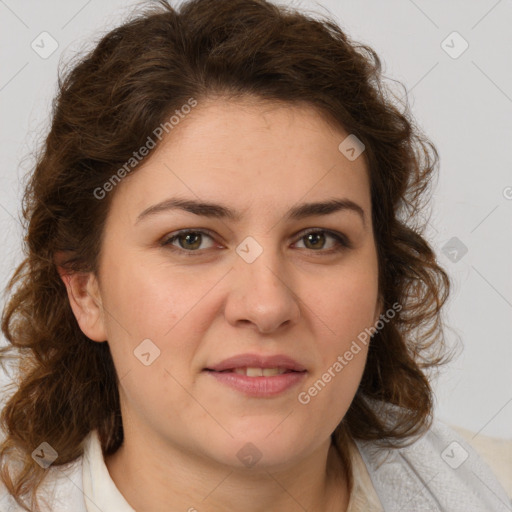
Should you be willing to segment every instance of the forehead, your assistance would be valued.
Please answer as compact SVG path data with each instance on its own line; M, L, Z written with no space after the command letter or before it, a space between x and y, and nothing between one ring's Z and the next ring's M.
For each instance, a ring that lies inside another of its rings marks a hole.
M208 151L223 151L226 158L231 154L236 156L245 151L257 151L263 155L296 158L296 155L318 157L325 153L327 148L338 150L339 142L349 135L341 126L335 126L333 121L312 106L303 102L295 104L265 100L258 100L250 97L233 100L207 98L199 103L190 114L184 116L180 122L164 140L160 147L169 146L200 144L202 139L209 142ZM285 153L282 149L293 149L294 153Z
M154 151L122 185L116 194L140 210L147 206L148 202L161 200L167 196L179 194L207 200L219 200L240 210L255 202L260 207L272 207L279 203L290 206L295 202L310 200L324 200L327 195L343 195L369 207L369 181L364 153L351 162L338 148L350 134L330 122L313 107L305 104L273 103L249 99L240 100L210 99L201 102L174 127Z

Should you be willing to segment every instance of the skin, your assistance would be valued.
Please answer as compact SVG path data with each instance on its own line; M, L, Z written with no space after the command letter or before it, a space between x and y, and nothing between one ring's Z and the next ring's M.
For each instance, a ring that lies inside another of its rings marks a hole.
M236 102L219 99L203 100L170 134L139 167L116 187L105 227L105 234L97 273L64 276L70 302L82 331L93 341L109 343L118 376L125 440L117 452L104 460L119 491L137 512L243 510L247 512L347 510L349 495L346 475L329 437L344 416L357 390L368 354L365 346L306 406L298 402L298 395L318 380L364 329L373 325L380 315L377 256L371 220L370 184L364 156L350 162L337 148L348 134L328 123L311 107L285 104L271 105L247 98ZM250 352L263 355L286 354L305 366L308 374L300 385L271 398L248 397L221 384L203 369L234 355ZM168 210L136 220L145 209L172 197L216 202L241 212L241 221L200 216L181 210ZM291 221L284 219L286 212L298 203L330 200L334 198L348 198L363 207L367 224L353 211L348 210ZM186 237L173 241L174 250L159 243L181 229L207 229L213 232L187 242L195 248L195 256L187 257ZM256 239L264 252L250 264L235 251L248 235ZM161 353L148 367L133 354L138 345L148 337ZM246 467L236 454L249 441L263 456L253 467ZM354 246L329 253L338 244L325 230L344 234ZM323 231L318 239L309 240L302 232L310 227Z

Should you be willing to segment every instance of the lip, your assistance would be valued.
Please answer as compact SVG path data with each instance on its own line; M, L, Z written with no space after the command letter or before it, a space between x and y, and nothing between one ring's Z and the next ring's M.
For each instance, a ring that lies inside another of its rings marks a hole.
M286 373L269 377L248 377L244 375L228 372L224 373L210 370L205 370L206 374L210 375L220 383L229 387L249 397L268 398L276 396L297 385L307 376L307 371L293 371Z
M212 370L215 372L219 372L227 370L232 370L236 368L252 367L259 368L274 368L278 367L297 372L302 372L306 370L306 368L293 359L285 355L281 354L266 356L254 354L242 354L228 358L215 365L206 367L204 370Z
M283 354L268 356L253 354L241 354L224 360L217 364L205 368L203 372L212 376L219 382L247 396L264 398L278 395L298 384L305 378L307 371L305 367L293 359ZM289 372L269 377L262 376L252 377L227 371L245 367L266 368L282 368Z

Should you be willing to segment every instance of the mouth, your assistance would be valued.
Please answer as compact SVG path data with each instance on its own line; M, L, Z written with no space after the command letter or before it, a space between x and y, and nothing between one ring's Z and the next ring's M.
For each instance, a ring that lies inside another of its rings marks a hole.
M282 367L264 368L260 367L239 367L235 368L221 370L217 370L206 368L204 371L219 373L223 374L228 373L254 378L261 377L272 377L284 374L293 373L305 373L305 370L299 371L286 368Z
M298 372L305 371L306 367L296 361L292 358L284 354L266 355L247 353L233 356L215 364L208 365L204 370L218 372L232 372L238 374L257 377L278 375L289 372Z
M237 366L232 368L215 369L213 368L205 368L202 373L210 375L215 383L245 396L260 399L264 398L269 399L281 395L302 383L308 372L304 369L293 369L281 366Z

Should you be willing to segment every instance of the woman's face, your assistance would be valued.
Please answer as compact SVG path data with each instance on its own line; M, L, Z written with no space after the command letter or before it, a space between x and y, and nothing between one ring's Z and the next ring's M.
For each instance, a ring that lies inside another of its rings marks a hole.
M239 468L258 459L259 466L274 467L305 457L327 440L345 414L357 390L366 360L367 346L358 342L360 349L349 361L344 356L364 329L372 326L379 317L377 256L372 229L369 179L363 155L351 161L337 148L349 134L333 129L312 108L209 100L200 104L172 130L153 155L114 189L99 265L99 300L104 308L99 322L109 343L120 383L123 423L143 438L154 436L175 449ZM304 205L336 201L352 201L358 208L309 208ZM260 367L286 369L288 373L277 375L270 368L262 378ZM188 203L188 207L171 206L176 199ZM237 356L242 359L220 366L223 362ZM346 248L336 235L350 244Z

